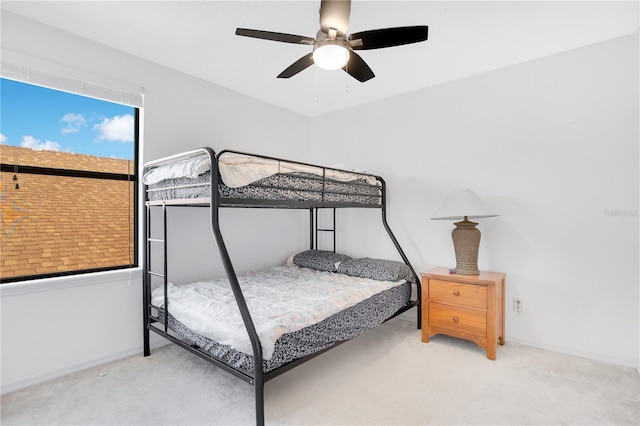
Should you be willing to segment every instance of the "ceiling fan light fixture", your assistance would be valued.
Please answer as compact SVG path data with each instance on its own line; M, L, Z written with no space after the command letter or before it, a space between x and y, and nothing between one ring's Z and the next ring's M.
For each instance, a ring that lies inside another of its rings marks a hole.
M349 59L349 51L345 45L344 41L339 39L333 40L324 40L318 41L313 52L313 60L316 65L322 69L331 70L339 69L345 66Z

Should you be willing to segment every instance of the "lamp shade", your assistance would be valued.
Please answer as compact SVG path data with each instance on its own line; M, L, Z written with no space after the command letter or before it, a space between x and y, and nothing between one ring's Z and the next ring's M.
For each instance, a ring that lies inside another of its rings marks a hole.
M432 216L431 219L436 220L462 220L465 218L472 219L492 217L498 216L489 205L482 200L472 191L468 187L452 193Z

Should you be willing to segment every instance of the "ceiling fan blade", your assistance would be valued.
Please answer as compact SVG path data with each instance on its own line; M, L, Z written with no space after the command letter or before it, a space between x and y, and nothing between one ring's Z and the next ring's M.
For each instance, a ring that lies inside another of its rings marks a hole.
M293 76L307 68L313 64L313 53L308 53L310 54L306 55L299 59L278 75L277 78L289 78Z
M337 36L341 37L345 36L348 28L351 5L351 0L322 0L320 7L320 25L321 29L325 34L329 34L329 29L334 27L337 31Z
M342 69L350 75L356 79L361 82L365 82L376 76L371 69L361 57L355 52L351 51L348 62Z
M309 37L282 33L258 30L239 28L237 28L235 34L241 36L249 37L288 43L312 45L315 43L315 39Z
M399 27L366 31L352 34L349 37L349 44L353 50L366 50L390 47L419 42L427 40L428 36L428 26L411 26L409 27Z

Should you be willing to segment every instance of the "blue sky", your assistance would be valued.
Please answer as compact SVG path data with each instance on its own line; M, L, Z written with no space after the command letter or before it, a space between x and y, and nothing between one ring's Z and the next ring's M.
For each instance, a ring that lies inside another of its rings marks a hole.
M0 144L19 146L35 149L67 152L133 160L134 144L134 108L122 105L5 79L0 79Z

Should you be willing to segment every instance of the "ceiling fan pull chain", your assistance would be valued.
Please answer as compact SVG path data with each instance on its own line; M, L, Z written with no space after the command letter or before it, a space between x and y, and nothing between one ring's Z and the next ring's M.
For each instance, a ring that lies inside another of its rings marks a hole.
M315 102L318 103L319 103L318 80L318 70L316 67L315 72Z
M348 93L349 91L349 84L347 81L345 84L345 92ZM345 67L345 71L348 73L349 66L348 62Z
M345 92L348 93L349 91L349 84L347 81L345 84ZM349 64L348 61L344 68L344 69L348 74L349 72Z

